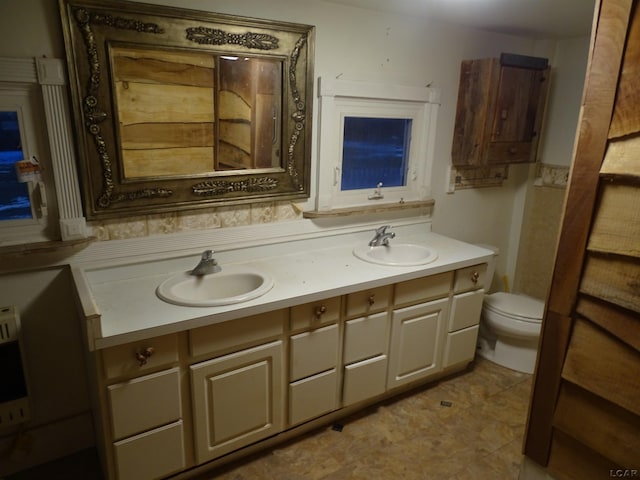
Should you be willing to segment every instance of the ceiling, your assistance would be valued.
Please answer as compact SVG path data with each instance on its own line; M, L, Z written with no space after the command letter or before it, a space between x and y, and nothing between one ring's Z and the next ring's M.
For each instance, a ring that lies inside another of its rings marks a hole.
M382 11L428 17L494 32L542 38L568 38L589 35L591 30L595 0L324 0L333 3L359 7Z

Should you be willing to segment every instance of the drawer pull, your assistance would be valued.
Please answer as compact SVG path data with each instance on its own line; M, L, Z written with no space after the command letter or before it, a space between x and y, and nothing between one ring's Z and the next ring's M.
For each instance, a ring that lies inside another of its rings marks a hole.
M367 302L369 306L373 306L375 303L375 294L372 294L368 297Z
M139 366L143 366L147 363L148 359L152 356L154 352L154 348L152 347L147 347L137 352L136 351L135 357L139 364Z
M479 278L480 275L478 271L474 271L471 275L471 281L475 284L478 282Z
M322 305L318 306L316 306L314 310L315 319L319 321L322 316L327 310L326 306Z

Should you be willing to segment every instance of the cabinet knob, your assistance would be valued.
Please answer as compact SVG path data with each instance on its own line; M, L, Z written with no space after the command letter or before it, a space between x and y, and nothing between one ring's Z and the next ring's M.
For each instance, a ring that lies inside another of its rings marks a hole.
M135 353L136 360L138 361L139 365L140 366L144 366L147 362L149 358L153 355L155 351L153 347L147 347L141 350L140 350Z
M367 302L369 306L373 306L375 303L375 294L372 294L368 297Z
M314 310L314 313L316 320L319 320L324 313L325 313L327 309L326 306L322 305L318 306L316 306Z
M480 275L478 271L474 271L471 275L471 280L474 284L478 282L479 278Z

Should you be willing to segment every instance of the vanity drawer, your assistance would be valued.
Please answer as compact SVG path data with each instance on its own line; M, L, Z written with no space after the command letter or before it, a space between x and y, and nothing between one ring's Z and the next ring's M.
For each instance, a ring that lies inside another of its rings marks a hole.
M485 263L457 270L455 275L454 292L455 293L471 290L483 287L485 283L485 279L487 268L487 264Z
M298 334L291 337L290 348L290 382L316 374L336 367L338 359L339 333L338 325L335 324L310 331Z
M448 334L444 350L443 359L443 368L466 361L471 361L475 357L477 336L478 336L479 326L477 325Z
M213 356L242 348L260 344L282 335L287 318L288 310L283 309L225 322L194 329L189 331L190 354L195 357L202 355Z
M484 289L474 291L458 294L453 297L449 322L448 331L451 332L474 325L479 324L484 296Z
M181 416L180 376L178 367L138 378L106 387L111 410L111 422L113 438L117 440L178 420Z
M395 306L419 303L443 297L448 296L451 286L453 278L453 272L446 272L439 274L420 278L403 282L396 284L395 293Z
M344 372L343 405L346 406L356 403L360 401L372 398L385 392L386 387L388 359L386 355L380 355L376 357L371 358L346 366Z
M162 478L186 468L184 434L182 420L174 423L115 443L114 447L118 480L141 480Z
M178 334L172 334L108 348L102 351L104 373L107 378L114 378L122 376L135 376L160 367L169 366L178 362Z
M338 407L338 396L337 389L338 385L337 376L337 371L334 367L334 369L291 383L289 389L289 424L294 425L306 421L337 409Z
M388 285L349 294L346 298L346 314L347 318L351 318L366 315L383 311L387 309L390 303L392 296L392 285Z
M387 352L388 346L389 324L389 317L386 311L374 315L350 320L345 323L344 344L344 363L347 364L382 354Z
M340 317L341 297L333 297L315 302L294 306L291 309L291 330L294 331L304 329L316 328L318 326L336 322Z

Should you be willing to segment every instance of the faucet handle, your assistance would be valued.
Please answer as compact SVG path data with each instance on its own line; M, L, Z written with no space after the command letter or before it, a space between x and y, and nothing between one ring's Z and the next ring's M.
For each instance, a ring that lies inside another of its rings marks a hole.
M214 251L210 249L204 250L201 256L201 260L211 260L213 257Z
M391 225L384 225L376 229L376 233L378 234L382 234L386 233L386 230L392 227L389 226Z

